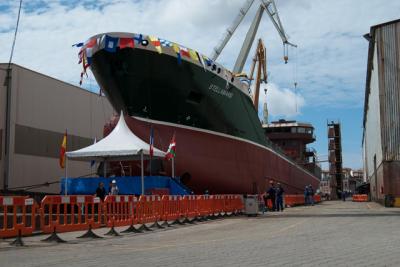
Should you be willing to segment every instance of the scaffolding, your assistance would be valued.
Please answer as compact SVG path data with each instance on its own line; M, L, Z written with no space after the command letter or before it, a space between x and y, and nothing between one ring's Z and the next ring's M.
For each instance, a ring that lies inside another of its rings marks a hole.
M342 182L343 184L343 175L342 156L341 133L341 125L339 121L335 122L336 121L327 122L328 134L328 148L329 154L328 158L329 166L329 171L331 179L331 193L336 192L337 197L340 198L343 187ZM331 195L331 199L335 197L334 195Z

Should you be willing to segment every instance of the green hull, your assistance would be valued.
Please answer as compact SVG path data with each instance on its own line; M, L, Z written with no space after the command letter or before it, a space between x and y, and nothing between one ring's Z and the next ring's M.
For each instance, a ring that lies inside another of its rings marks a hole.
M179 64L176 57L142 49L119 49L114 53L110 53L104 50L100 50L93 56L91 69L102 89L116 110L124 110L130 115L189 126L218 132L246 139L265 146L267 142L256 111L249 96L244 92L218 75L218 66L213 72L210 68L206 69L196 64L183 60Z

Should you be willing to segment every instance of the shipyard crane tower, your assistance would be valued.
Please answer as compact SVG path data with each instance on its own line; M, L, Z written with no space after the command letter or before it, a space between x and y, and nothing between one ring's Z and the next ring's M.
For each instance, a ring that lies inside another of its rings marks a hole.
M241 73L248 56L250 49L252 45L259 26L260 21L265 10L279 34L282 40L284 48L284 57L285 63L287 63L288 57L288 46L298 47L297 46L289 42L287 34L285 32L279 17L274 0L260 0L260 5L249 29L246 35L246 37L234 66L233 71L235 73ZM219 43L214 49L211 58L215 61L221 53L224 48L247 13L254 2L254 0L247 0L240 10L238 14L231 25L226 31L223 37Z

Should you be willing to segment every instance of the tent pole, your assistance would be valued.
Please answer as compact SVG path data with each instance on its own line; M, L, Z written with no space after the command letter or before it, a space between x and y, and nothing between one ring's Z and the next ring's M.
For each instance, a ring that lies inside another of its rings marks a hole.
M172 157L172 163L171 161L172 167L172 175L173 179L175 176L175 168L174 164L175 166L174 161L174 157Z
M144 195L144 176L143 161L143 149L141 152L141 194Z
M68 158L69 157L65 156L65 195L68 195L67 183L68 179Z
M105 179L107 176L107 172L106 174L107 169L106 164L106 158L104 158L103 167L103 173L104 171L103 175Z

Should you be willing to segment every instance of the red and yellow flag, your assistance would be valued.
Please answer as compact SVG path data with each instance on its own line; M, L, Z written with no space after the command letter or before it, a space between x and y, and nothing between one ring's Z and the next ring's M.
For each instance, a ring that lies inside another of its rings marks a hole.
M67 132L65 132L60 149L60 153L59 162L60 167L63 169L65 168L65 155L67 147Z

